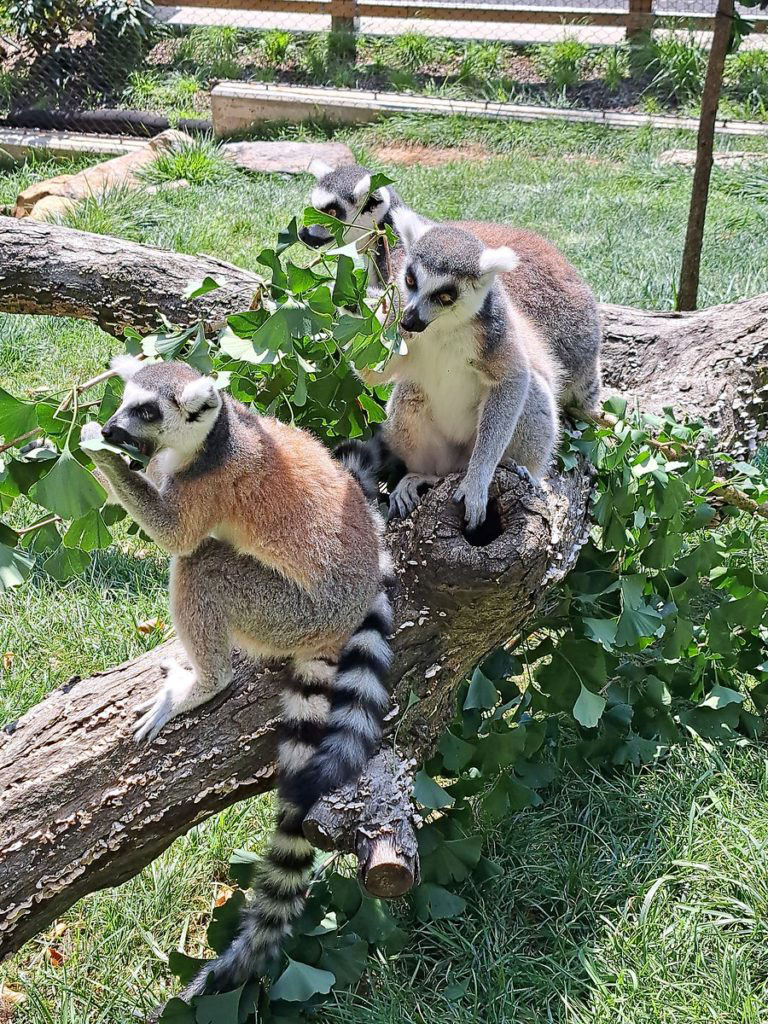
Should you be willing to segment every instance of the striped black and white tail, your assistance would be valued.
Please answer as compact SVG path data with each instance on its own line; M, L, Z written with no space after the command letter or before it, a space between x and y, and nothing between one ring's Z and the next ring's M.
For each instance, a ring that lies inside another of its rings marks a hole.
M292 679L282 696L283 718L279 752L278 810L275 829L253 883L253 896L232 946L203 969L182 995L187 999L204 992L227 992L266 970L303 909L314 860L314 849L302 834L302 820L319 797L357 778L380 742L383 722L390 706L385 680L393 657L388 637L392 629L391 605L383 590L377 597L361 624L343 648L337 666L320 660L297 663Z
M333 450L333 457L342 463L359 484L366 498L374 503L379 497L378 476L389 455L389 450L380 432L376 431L368 441L354 439L343 441Z

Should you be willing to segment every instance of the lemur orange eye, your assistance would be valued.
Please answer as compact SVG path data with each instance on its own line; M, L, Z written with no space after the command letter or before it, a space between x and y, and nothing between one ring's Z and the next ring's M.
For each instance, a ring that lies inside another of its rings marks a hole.
M406 273L405 277L405 281L406 285L410 288L414 288L416 283L414 278L412 274Z
M448 292L443 292L438 295L438 301L444 306L452 305L455 300L455 297L452 293Z
M338 215L337 207L330 207L325 210L326 215L336 218Z

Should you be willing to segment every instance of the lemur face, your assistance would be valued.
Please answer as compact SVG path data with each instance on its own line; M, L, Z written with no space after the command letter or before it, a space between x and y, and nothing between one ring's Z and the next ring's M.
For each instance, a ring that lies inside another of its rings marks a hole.
M462 229L442 226L433 227L408 210L396 210L393 214L396 229L400 235L406 254L399 282L404 304L400 325L403 331L420 333L437 321L446 326L468 323L479 313L498 274L515 268L518 256L508 247L486 248L479 239Z
M324 165L315 165L317 173L317 183L311 194L310 203L317 210L334 217L345 224L344 245L369 236L373 227L381 223L390 207L391 199L388 189L383 187L370 194L371 175L366 169L357 165L352 165L331 170ZM308 246L318 248L332 241L332 234L323 225L309 225L300 230L299 237Z
M222 402L222 398L213 380L198 373L190 367L177 363L162 363L146 364L130 356L119 356L112 360L112 366L126 382L122 404L102 428L104 439L118 444L130 443L149 455L164 449L172 449L188 455L201 446L218 417Z

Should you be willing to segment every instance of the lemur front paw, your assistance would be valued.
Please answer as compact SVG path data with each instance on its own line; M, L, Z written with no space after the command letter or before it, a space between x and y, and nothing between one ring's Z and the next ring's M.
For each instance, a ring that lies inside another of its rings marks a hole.
M537 482L526 467L515 463L508 463L507 467L525 482L534 488L537 486Z
M489 486L466 475L453 495L456 503L463 501L465 508L465 519L468 529L474 530L486 519Z
M407 473L398 483L390 496L388 520L399 518L406 518L420 502L422 497L419 493L419 486L435 484L439 478L415 473Z
M87 441L103 440L103 437L101 425L96 421L88 421L81 427L80 439L81 443ZM92 454L97 455L103 454L100 452L95 452Z
M195 673L183 668L175 662L170 660L163 663L162 668L166 678L165 683L152 698L136 706L135 713L141 716L135 724L133 730L134 737L137 742L154 740L165 725L179 714L196 706L202 702L194 693L196 681Z

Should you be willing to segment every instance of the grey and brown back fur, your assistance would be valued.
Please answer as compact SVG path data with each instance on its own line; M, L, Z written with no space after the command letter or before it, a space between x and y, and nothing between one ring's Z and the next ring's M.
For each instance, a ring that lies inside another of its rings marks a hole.
M553 244L536 233L499 222L469 221L447 221L449 225L470 232L489 247L508 246L521 257L515 269L502 275L502 281L514 305L538 327L545 342L562 368L560 400L563 406L575 405L586 410L593 410L599 399L601 387L600 350L602 331L598 307L592 290L575 268ZM351 165L328 173L318 179L318 185L331 195L337 190L347 196L352 196L356 184L371 172L358 165ZM386 194L386 199L378 208L382 213L381 223L387 223L395 230L391 212L397 208L408 209L392 186L384 186L378 191ZM402 246L391 253L392 277L397 278L402 260ZM376 262L384 274L383 251L376 250Z

